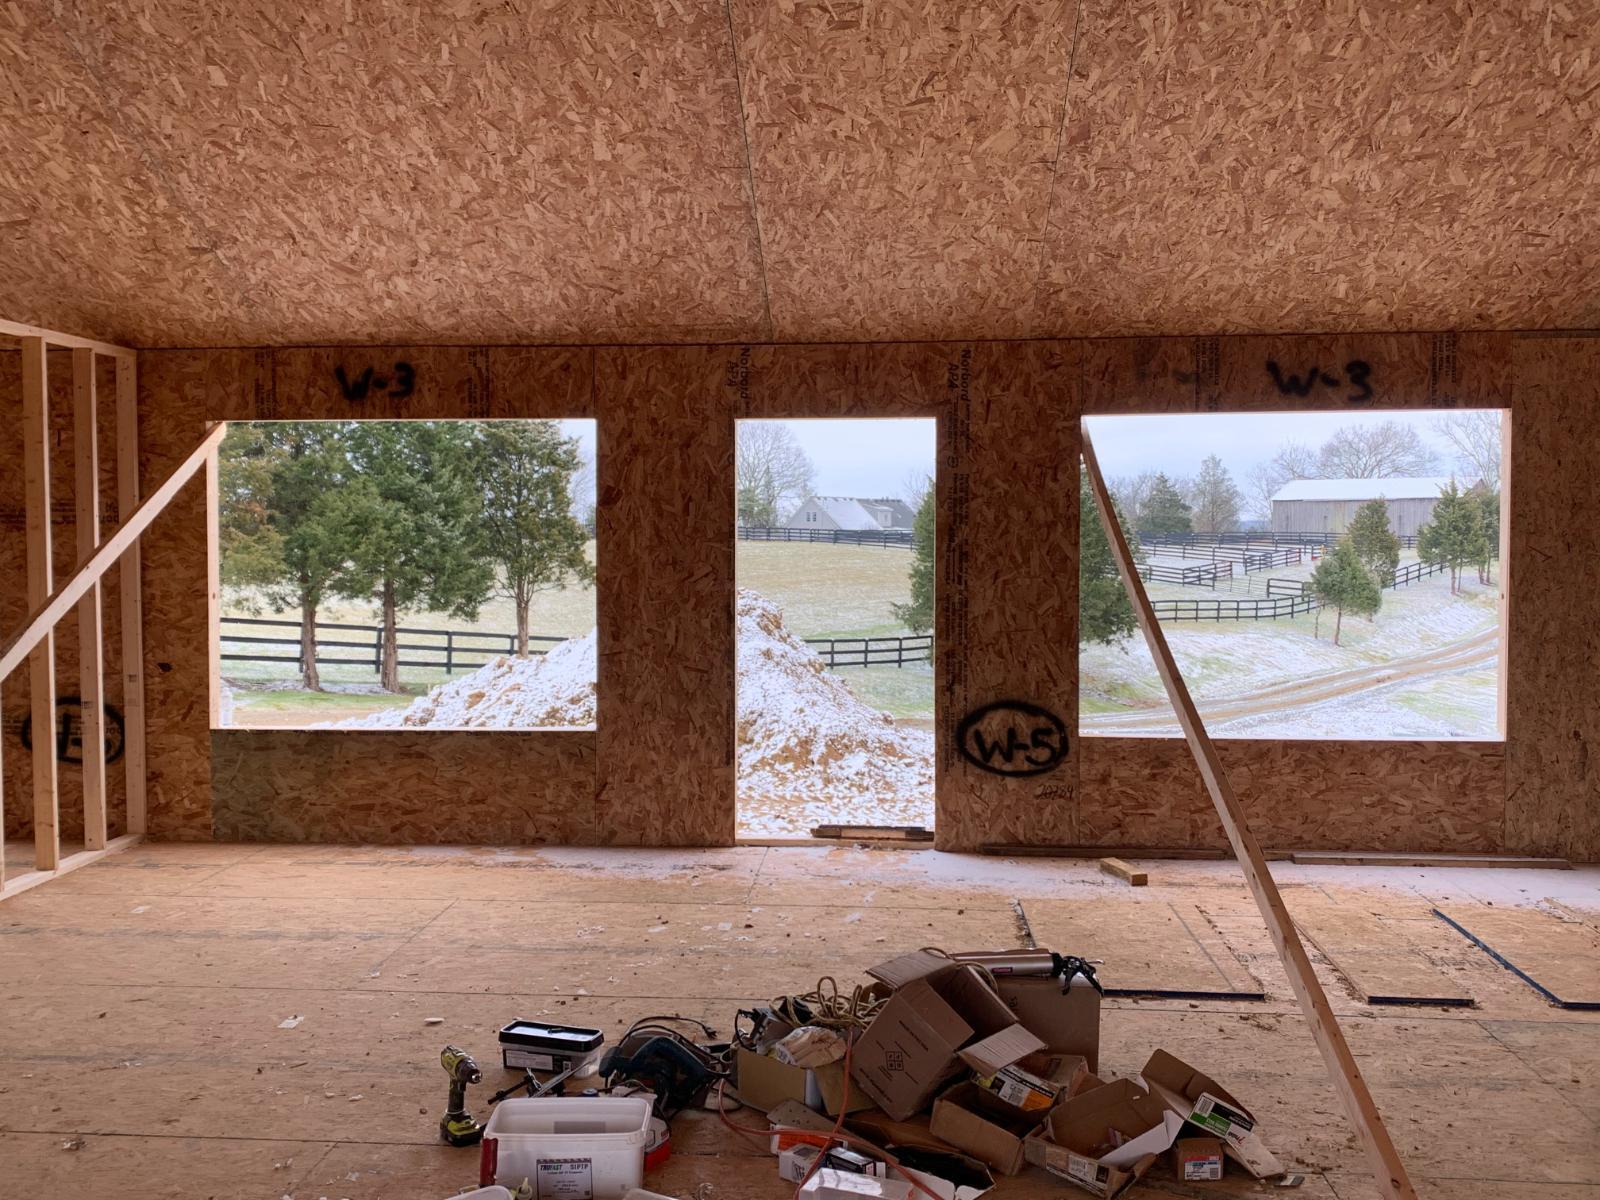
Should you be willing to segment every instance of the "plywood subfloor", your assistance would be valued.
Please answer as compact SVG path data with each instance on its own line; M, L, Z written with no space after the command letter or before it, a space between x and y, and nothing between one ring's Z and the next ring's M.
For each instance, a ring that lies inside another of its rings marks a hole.
M190 844L139 846L0 905L0 1193L5 1195L435 1200L473 1184L477 1156L433 1141L445 1088L436 1053L449 1040L494 1063L494 1029L512 1017L547 1017L619 1031L639 1015L676 1011L728 1029L735 1007L833 975L846 982L868 963L916 946L1014 945L1017 901L1033 916L1040 943L1101 958L1108 976L1154 981L1215 968L1225 981L1254 980L1266 998L1256 1002L1110 999L1105 1006L1101 1054L1106 1071L1131 1074L1160 1045L1218 1076L1255 1108L1270 1146L1307 1175L1303 1200L1366 1200L1375 1194L1233 863L1167 863L1137 895L1089 862L978 859L930 852L750 848L698 851L475 850ZM1431 903L1466 912L1540 903L1581 914L1600 909L1600 871L1517 872L1278 866L1291 909L1354 905L1376 920L1402 922L1413 943L1476 1008L1370 1008L1329 962L1318 965L1397 1142L1428 1200L1600 1200L1600 1015L1558 1010L1439 921L1411 923ZM674 1161L647 1183L676 1197L713 1183L712 1200L775 1200L792 1194L758 1146L699 1113L678 1120ZM1048 1177L1029 1173L998 1186L996 1200L1067 1195ZM1193 1196L1161 1171L1136 1195ZM1206 1188L1206 1195L1266 1194L1235 1180ZM1494 1112L1495 1137L1466 1114Z

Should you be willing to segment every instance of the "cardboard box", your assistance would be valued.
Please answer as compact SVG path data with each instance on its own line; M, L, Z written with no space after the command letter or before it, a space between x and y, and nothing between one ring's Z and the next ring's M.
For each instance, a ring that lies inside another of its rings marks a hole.
M787 1065L768 1055L756 1053L739 1047L736 1052L737 1091L740 1099L751 1107L767 1112L786 1100L793 1100L837 1117L844 1094L845 1075L842 1063L836 1063L813 1070ZM873 1107L873 1099L854 1086L850 1089L849 1112L862 1111Z
M958 1084L939 1097L934 1105L930 1128L933 1134L1005 1175L1017 1175L1025 1164L1024 1143L1027 1136L1039 1128L1043 1114L1025 1112L1003 1101L971 1081Z
M769 1141L770 1153L778 1155L792 1146L806 1144L821 1146L831 1142L835 1123L798 1101L786 1100L768 1111L768 1122L774 1127Z
M929 1115L917 1114L904 1121L896 1121L880 1109L873 1108L847 1117L846 1127L851 1133L864 1138L881 1148L912 1147L953 1154L955 1148L932 1134Z
M1101 1197L1115 1197L1147 1172L1157 1157L1171 1148L1184 1125L1183 1119L1137 1081L1122 1079L1085 1090L1058 1105L1048 1116L1040 1130L1025 1141L1025 1159Z
M1100 1025L1100 993L1082 977L1075 977L1064 993L1059 978L1036 976L998 976L997 981L1000 994L1018 1022L1041 1041L1050 1052L1081 1055L1086 1061L1090 1072L1097 1072Z
M1157 1049L1140 1072L1144 1082L1167 1107L1190 1123L1220 1138L1226 1153L1258 1179L1283 1174L1284 1168L1255 1132L1255 1119L1248 1109L1213 1079L1161 1049Z
M993 1177L981 1162L959 1153L934 1151L913 1147L901 1147L894 1150L901 1166L892 1177L904 1177L929 1190L940 1200L974 1200L995 1186ZM915 1194L917 1200L921 1198L921 1192Z
M1213 1137L1178 1138L1172 1150L1174 1175L1180 1180L1192 1182L1217 1181L1223 1178L1224 1147L1221 1140Z
M975 1078L978 1084L1004 1102L1023 1112L1037 1112L1041 1117L1061 1099L1067 1098L1088 1075L1086 1061L1081 1055L1061 1055L1040 1052L1027 1056L990 1076Z
M778 1167L780 1178L797 1185L807 1177L819 1157L823 1157L822 1167L834 1170L883 1178L888 1176L888 1164L844 1147L835 1146L825 1151L819 1146L802 1144L793 1146L780 1153Z
M963 1064L986 1076L1030 1053L1045 1049L1044 1043L1017 1023L1006 1003L990 989L979 971L929 951L917 951L872 968L867 974L895 989L852 1050L852 1074L861 1087L889 1116L902 1121L925 1106Z
M799 1189L797 1194L810 1200L862 1200L869 1197L878 1200L911 1200L913 1188L908 1182L898 1179L883 1179L822 1168Z

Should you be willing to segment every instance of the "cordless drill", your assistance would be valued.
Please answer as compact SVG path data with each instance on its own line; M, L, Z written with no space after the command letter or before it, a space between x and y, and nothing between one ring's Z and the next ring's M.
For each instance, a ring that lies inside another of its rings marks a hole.
M457 1046L447 1045L441 1053L440 1062L450 1081L448 1105L439 1127L441 1139L449 1145L463 1147L477 1144L482 1138L484 1126L467 1112L465 1106L466 1087L470 1084L479 1084L482 1079L481 1071L471 1056Z

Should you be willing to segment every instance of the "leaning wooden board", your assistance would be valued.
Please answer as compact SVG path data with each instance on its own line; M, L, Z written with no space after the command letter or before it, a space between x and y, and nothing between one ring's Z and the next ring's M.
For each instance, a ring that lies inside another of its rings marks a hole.
M1433 912L1560 1008L1580 1010L1600 1010L1600 930L1580 921L1567 920L1540 909L1450 904L1436 907Z
M1109 995L1152 995L1188 999L1265 999L1262 985L1247 971L1194 904L1179 902L1029 900L1023 902L1028 924L1038 947L1095 961L1098 979Z
M1297 927L1350 983L1366 1003L1373 1005L1410 1005L1471 1006L1474 999L1458 984L1449 979L1407 935L1405 920L1394 921L1354 904L1315 903L1297 896L1290 910Z

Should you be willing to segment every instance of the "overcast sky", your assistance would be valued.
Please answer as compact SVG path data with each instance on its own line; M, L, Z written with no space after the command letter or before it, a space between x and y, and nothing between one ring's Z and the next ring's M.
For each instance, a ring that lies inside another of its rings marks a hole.
M791 430L814 465L817 494L863 497L904 496L906 479L915 473L933 474L936 464L936 422L932 419L797 419L780 422Z

